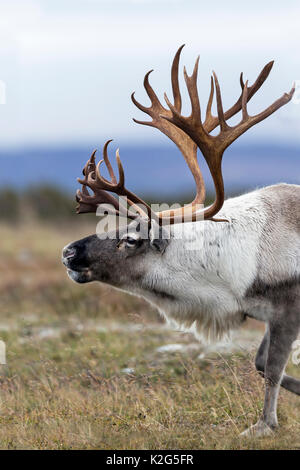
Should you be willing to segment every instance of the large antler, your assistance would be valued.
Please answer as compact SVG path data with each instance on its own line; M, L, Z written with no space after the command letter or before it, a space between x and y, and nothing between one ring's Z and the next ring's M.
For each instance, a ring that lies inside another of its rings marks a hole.
M151 102L151 106L147 107L138 102L135 98L135 92L132 93L131 98L134 104L142 111L152 117L152 121L143 121L132 119L137 123L157 128L170 138L178 147L181 151L187 163L193 174L199 174L199 168L198 163L194 164L197 159L197 147L191 138L178 128L174 127L171 123L166 121L162 115L171 117L173 113L162 105L149 82L149 75L154 70L150 70L144 77L144 86L149 98ZM181 95L179 87L178 72L180 56L184 45L182 45L175 54L171 70L171 78L174 103L175 108L180 114L182 101ZM213 100L214 90L213 78L211 78L211 89L206 112L206 118L203 126L208 133L215 129L219 124L219 116L212 116L211 108ZM266 80L273 66L274 61L270 61L262 70L253 85L248 88L248 102ZM236 102L225 114L226 120L232 117L242 109L242 96L244 87L243 72L240 75L240 83L242 91L240 96ZM200 172L200 180L203 182L202 176Z
M224 201L224 186L221 167L223 153L228 146L249 128L267 117L289 101L293 97L294 88L276 101L264 111L254 116L249 116L247 109L247 103L262 85L270 73L273 62L267 63L252 86L248 87L248 82L244 83L242 73L240 79L242 93L234 105L224 113L220 89L217 77L214 71L211 80L211 88L204 123L201 119L201 113L197 85L197 78L199 57L197 58L192 75L188 76L184 68L184 76L191 103L191 115L187 117L181 115L181 106L182 102L178 78L179 60L183 45L177 52L173 61L171 72L171 76L174 105L170 102L165 94L165 99L169 109L165 108L161 103L149 82L149 75L151 71L146 74L144 81L144 86L151 102L151 107L146 107L139 103L132 93L132 100L137 107L151 117L153 121L134 121L138 123L158 128L174 142L180 150L194 178L196 186L196 195L193 201L183 208L154 213L148 205L139 197L125 188L124 177L124 171L117 151L116 155L119 172L119 183L117 181L107 155L107 148L109 141L105 144L103 154L105 163L111 178L110 182L100 175L100 166L103 160L95 166L95 151L83 170L84 179L78 181L83 185L82 191L77 191L78 212L95 212L99 204L104 203L111 204L118 215L126 215L131 218L136 217L119 205L116 198L106 192L112 192L121 197L126 197L129 206L133 206L137 214L156 219L161 223L165 220L170 223L199 220L199 205L204 203L205 197L205 186L197 158L197 147L202 152L213 178L216 192L216 198L213 205L203 210L200 214L204 219L212 219L220 210ZM225 122L242 109L242 119L240 123L232 127ZM217 104L217 116L213 116L211 110L215 89ZM216 137L208 134L219 125L221 131ZM88 192L87 186L95 193L92 197Z
M149 83L148 79L150 72L145 75L144 86L153 106L147 108L136 101L133 93L132 100L137 107L152 117L152 121L134 121L143 124L156 127L172 139L181 151L195 179L197 194L193 202L184 208L185 220L189 219L192 214L198 210L198 204L203 204L205 193L204 184L197 159L197 150L194 145L200 148L207 162L214 181L216 192L216 203L209 210L205 210L203 215L205 219L212 218L222 207L224 200L224 187L221 169L222 156L225 149L238 135L221 151L220 144L224 139L223 122L232 117L240 111L260 88L267 78L272 68L274 61L269 62L262 70L253 85L248 88L248 82L244 84L242 72L240 76L241 95L233 106L224 113L221 101L219 86L217 92L218 116L213 116L211 111L214 94L214 90L217 79L215 75L211 78L211 89L206 111L205 121L202 123L201 119L200 106L197 88L197 78L199 57L197 58L192 76L189 78L184 68L184 75L192 106L192 115L188 118L182 118L181 113L181 96L178 81L178 67L180 55L183 47L182 45L177 52L173 62L171 75L174 101L173 106L165 95L166 102L169 108L163 107ZM222 128L217 140L208 134L219 125ZM178 214L182 220L182 208L171 212L174 219ZM168 211L159 214L160 218L171 215ZM168 127L164 121L177 127L177 132L172 128ZM280 101L280 104L273 112L285 103ZM230 127L225 123L229 132ZM220 111L220 105L222 109L222 116ZM247 127L241 133L246 132ZM194 137L197 132L197 138Z
M241 97L227 115L233 115L232 109L237 110L240 106L241 101L242 117L240 123L232 127L227 124L225 114L223 108L219 83L215 71L213 74L211 93L207 109L207 120L202 124L200 104L197 87L198 59L197 60L192 75L189 76L184 68L184 76L191 103L191 115L187 117L181 115L165 94L165 99L172 113L172 117L165 115L162 117L186 132L197 145L201 151L207 163L214 182L216 193L216 198L214 204L204 210L203 219L209 219L219 212L224 202L224 186L221 166L223 154L226 148L236 139L250 128L259 122L265 119L291 100L295 90L294 85L290 92L285 94L262 112L253 116L249 115L247 109L247 103L249 99L249 91L253 97L253 88L248 86L248 82L245 83ZM220 133L216 136L210 135L206 129L208 120L212 122L211 107L214 87L216 91L218 122L220 126Z
M96 150L94 150L90 158L86 164L83 170L84 179L78 178L78 182L82 184L82 191L78 190L76 195L76 199L78 203L77 209L77 213L95 212L99 204L105 204L113 207L114 209L110 211L109 207L104 208L106 211L115 215L125 216L132 219L136 218L137 214L151 218L151 208L145 202L132 192L126 189L125 184L125 176L124 171L119 154L119 150L115 151L119 174L119 181L117 181L115 174L109 160L107 152L108 145L113 140L110 140L105 143L103 150L103 159L96 166L95 161ZM119 201L108 192L112 192L121 197L125 198L129 205L134 207L135 212L130 212ZM109 181L100 174L100 166L104 161L112 181ZM94 192L93 196L88 193L87 186Z

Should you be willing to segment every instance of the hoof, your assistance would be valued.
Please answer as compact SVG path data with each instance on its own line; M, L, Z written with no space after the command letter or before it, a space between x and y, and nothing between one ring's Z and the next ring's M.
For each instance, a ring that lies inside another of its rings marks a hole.
M257 437L272 436L274 433L272 429L264 422L260 420L249 428L240 434L241 437L249 437L249 438L253 437Z

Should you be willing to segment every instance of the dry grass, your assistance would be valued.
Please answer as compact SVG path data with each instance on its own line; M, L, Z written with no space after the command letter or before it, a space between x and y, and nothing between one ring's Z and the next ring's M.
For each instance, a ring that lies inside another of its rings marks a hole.
M261 439L247 440L238 437L238 433L257 420L263 406L263 381L254 370L253 363L254 352L242 351L224 355L214 353L200 360L198 348L191 348L175 353L159 353L156 348L169 343L194 344L194 339L188 335L166 329L154 311L143 301L99 285L76 285L69 281L60 262L60 250L68 242L92 232L93 227L63 227L57 230L39 226L23 226L17 230L2 226L0 230L1 241L0 258L2 277L0 284L0 336L7 344L7 366L0 366L0 447L23 449L235 449L300 449L300 399L284 391L280 393L279 408L280 430L271 437ZM299 375L299 367L289 366L295 376Z

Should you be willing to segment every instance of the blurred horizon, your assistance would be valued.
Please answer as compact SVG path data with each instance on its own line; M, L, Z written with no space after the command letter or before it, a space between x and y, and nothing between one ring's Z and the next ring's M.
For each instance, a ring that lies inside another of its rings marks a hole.
M94 148L89 144L73 146L65 144L53 146L27 146L6 150L0 149L1 170L0 175L0 187L10 187L16 190L22 190L33 186L53 186L71 195L80 187L76 177L81 177L83 167ZM194 193L194 181L184 160L178 149L173 145L141 145L123 142L120 148L120 155L124 167L127 187L143 196L159 198L183 197ZM227 194L282 182L300 184L300 173L296 171L300 162L300 146L293 144L272 144L268 141L249 144L235 142L225 153L223 159L223 175ZM204 159L200 153L198 158L208 192L213 192L212 180ZM112 142L109 151L112 164L115 168L115 151L117 147L116 142ZM97 152L98 160L102 157L102 150L100 147Z

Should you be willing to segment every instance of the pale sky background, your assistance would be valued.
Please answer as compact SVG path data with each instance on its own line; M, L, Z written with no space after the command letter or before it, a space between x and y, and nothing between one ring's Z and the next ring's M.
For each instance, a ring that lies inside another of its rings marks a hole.
M174 53L182 43L186 44L182 62L191 70L197 53L201 55L199 84L202 106L205 110L209 88L210 74L213 69L217 72L221 85L225 107L229 107L239 94L239 74L242 70L251 84L263 66L271 59L275 59L275 65L266 83L249 106L249 112L258 112L291 88L292 82L300 79L300 0L286 2L253 0L249 2L232 1L164 0L0 0L0 78L6 85L6 104L0 105L0 146L7 147L18 145L55 145L88 142L93 146L102 144L103 140L113 138L118 142L138 142L142 140L161 143L168 140L156 130L132 123L132 117L143 118L142 114L131 104L130 95L134 89L140 102L148 103L142 85L143 75L151 68L155 70L151 77L152 83L160 94L170 90L170 66ZM243 136L244 142L263 140L300 143L300 104L291 103Z

